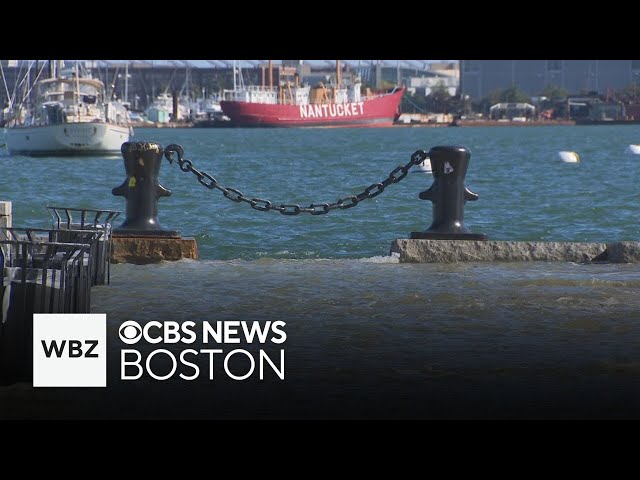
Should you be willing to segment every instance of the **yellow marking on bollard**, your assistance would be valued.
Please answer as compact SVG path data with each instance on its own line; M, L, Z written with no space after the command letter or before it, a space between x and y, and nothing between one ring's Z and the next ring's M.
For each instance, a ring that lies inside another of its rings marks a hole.
M136 184L136 180L135 177L131 177L128 184L129 188L135 188Z

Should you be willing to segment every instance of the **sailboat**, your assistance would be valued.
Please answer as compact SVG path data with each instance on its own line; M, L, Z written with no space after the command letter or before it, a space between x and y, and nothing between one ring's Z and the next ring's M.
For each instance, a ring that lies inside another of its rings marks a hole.
M10 116L5 126L5 143L10 154L15 155L44 156L63 155L119 155L121 145L129 140L133 133L129 120L129 113L121 101L108 101L105 97L105 87L103 82L81 73L77 61L74 67L65 69L62 61L50 61L50 77L36 82L20 101L13 99Z

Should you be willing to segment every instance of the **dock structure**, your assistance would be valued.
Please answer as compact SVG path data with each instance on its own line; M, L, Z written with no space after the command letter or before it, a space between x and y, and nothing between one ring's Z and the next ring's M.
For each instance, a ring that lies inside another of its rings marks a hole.
M239 61L225 60L176 61L168 60L84 60L79 62L84 70L90 73L92 77L101 79L108 87L108 94L129 103L132 110L141 111L150 105L156 97L164 92L171 94L175 93L197 97L220 92L225 89L233 89L240 77L245 85L264 85L267 60L243 60ZM410 77L429 72L429 64L425 62L404 63L368 60L342 61L342 76L345 81L358 77L377 88L386 88L397 83L407 81ZM312 84L326 80L327 75L336 74L331 62L296 60L273 60L273 83L277 85L292 72L297 72L303 81ZM42 69L46 75L46 61L20 60L2 60L2 64L8 92L14 91L14 86L20 82L30 65L33 72ZM0 102L8 102L5 91L0 91ZM234 69L236 74L234 84Z
M8 228L12 227L12 202L8 201L0 201L0 228Z

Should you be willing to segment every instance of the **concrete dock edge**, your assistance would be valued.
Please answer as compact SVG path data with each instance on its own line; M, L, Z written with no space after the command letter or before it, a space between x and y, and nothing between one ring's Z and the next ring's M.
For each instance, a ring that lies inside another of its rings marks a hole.
M593 243L567 242L485 241L443 240L405 239L396 239L391 246L391 253L399 254L401 263L439 263L462 262L507 262L530 261L558 261L584 263L593 261L622 262L640 262L640 242Z

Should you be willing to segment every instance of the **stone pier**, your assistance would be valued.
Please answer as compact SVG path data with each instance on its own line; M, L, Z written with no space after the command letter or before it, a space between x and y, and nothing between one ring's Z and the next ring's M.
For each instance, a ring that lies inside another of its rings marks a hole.
M118 236L116 234L113 238L113 246L111 259L111 263L123 263L144 264L157 263L163 261L175 261L183 259L199 260L198 247L195 238L191 237L175 238L152 237Z
M397 239L391 245L391 253L400 254L400 263L439 263L462 262L505 262L528 261L558 261L583 263L592 262L633 263L640 262L640 242L590 243L566 242L485 241L452 240Z

